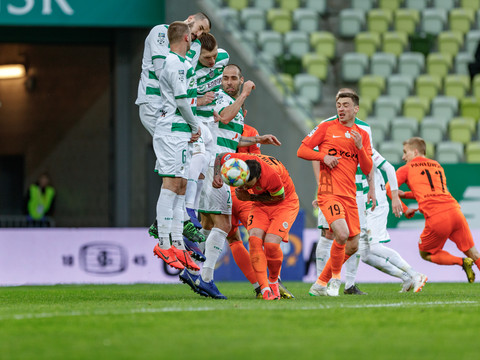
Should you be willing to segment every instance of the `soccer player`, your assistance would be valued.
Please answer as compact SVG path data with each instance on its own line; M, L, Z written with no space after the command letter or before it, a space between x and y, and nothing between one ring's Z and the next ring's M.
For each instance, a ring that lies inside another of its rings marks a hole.
M297 152L298 157L308 160L321 161L317 202L328 223L334 234L335 239L332 245L330 257L320 276L310 289L309 293L315 296L327 296L327 284L331 280L332 295L338 295L338 290L341 284L340 278L342 265L349 255L357 251L360 228L359 216L356 200L356 191L355 178L358 164L364 174L369 174L372 168L370 137L367 132L359 128L355 123L355 116L359 109L359 99L357 93L347 92L339 92L336 97L336 103L338 118L319 124L303 141ZM313 149L318 146L318 152Z
M383 245L391 240L387 228L387 219L389 211L389 206L386 191L386 184L382 171L386 174L391 191L392 205L392 210L396 217L400 217L403 211L407 217L412 217L415 211L402 204L398 195L398 186L395 174L395 168L387 161L374 149L372 158L375 170L375 188L377 203L375 211L372 211L368 203L366 219L368 231L360 236L359 251L363 262L388 274L399 278L403 280L403 284L401 292L406 292L412 289L416 292L421 291L427 280L426 276L416 271L403 259L399 253L394 250Z
M416 199L420 211L425 217L425 228L420 236L419 245L420 256L425 260L441 265L455 265L462 266L470 283L474 282L475 274L472 268L474 262L480 269L480 255L475 245L467 222L458 203L448 191L444 169L437 161L427 158L425 141L419 137L412 137L403 143L403 160L407 163L398 169L396 173L399 186L406 183L411 191L402 193L403 197ZM453 241L459 250L468 257L462 258L453 255L442 249L448 238Z
M164 67L160 75L159 84L162 93L159 104L159 117L156 124L153 139L153 143L158 165L158 172L162 179L162 187L157 204L158 242L154 249L154 254L171 266L180 269L187 267L195 270L199 269L185 248L182 235L185 206L185 193L190 154L189 143L197 140L201 134L194 114L196 105L196 83L195 75L192 65L184 58L191 44L191 35L189 26L182 22L174 22L169 26L167 34L170 42L170 51L165 60Z
M260 286L263 299L268 300L280 299L280 293L278 280L283 260L283 253L280 247L281 241L288 242L288 233L298 214L299 208L299 202L294 185L287 170L280 161L271 156L256 154L225 153L217 155L215 166L214 187L221 187L223 183L220 174L221 165L230 158L236 158L245 161L250 171L248 179L244 185L239 187L235 190L238 200L252 202L247 224L249 235L250 258ZM269 273L267 278L267 267Z

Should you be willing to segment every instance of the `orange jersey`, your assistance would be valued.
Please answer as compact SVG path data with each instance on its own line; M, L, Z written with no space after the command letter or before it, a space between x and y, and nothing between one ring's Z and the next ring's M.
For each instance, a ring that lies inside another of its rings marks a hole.
M399 186L405 182L411 190L418 203L420 211L427 217L451 208L460 208L459 204L448 191L446 181L444 170L438 162L424 157L417 157L398 169L396 173Z
M330 194L355 198L356 192L355 176L359 162L359 157L367 155L366 161L368 162L371 169L372 159L371 161L372 152L369 134L355 124L351 127L347 127L341 124L337 117L334 120L321 122L301 143L311 149L313 149L318 146L319 154L322 159L326 155L341 157L338 162L338 165L331 169L322 162L320 164L320 169L318 195ZM352 129L361 134L363 147L360 151L356 146L350 132ZM365 151L366 153L360 154Z
M238 147L237 150L238 153L248 153L261 154L260 148L260 144L253 144L249 146L246 146ZM246 137L250 137L259 136L259 134L257 130L253 127L246 124L244 124L244 126L242 136Z
M261 167L261 175L254 187L248 190L255 194L261 194L267 192L273 196L278 195L285 194L285 199L282 201L290 200L294 200L298 201L298 197L295 191L295 187L287 170L281 162L274 157L260 154L249 154L227 153L222 157L221 162L223 164L227 160L231 158L237 158L245 161L248 160L255 160L259 162ZM276 205L275 204L263 204L266 205Z

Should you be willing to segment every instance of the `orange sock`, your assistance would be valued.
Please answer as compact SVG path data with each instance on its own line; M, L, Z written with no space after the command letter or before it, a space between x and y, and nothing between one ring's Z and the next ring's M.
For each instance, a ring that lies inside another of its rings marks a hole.
M440 250L440 251L436 253L431 255L431 261L434 263L441 265L458 265L462 266L463 264L463 259L459 257L454 256L446 251L442 250Z
M254 271L256 275L256 278L259 284L261 289L268 287L267 272L267 261L263 247L263 240L259 238L254 236L249 236L249 247L251 263Z
M341 275L341 269L343 264L345 260L345 244L341 245L339 244L334 240L332 244L330 255L331 260L332 258L331 269L332 277L339 279Z
M264 245L267 262L269 273L269 278L268 276L269 281L273 283L277 281L280 273L283 259L283 253L280 247L280 244L266 242Z
M257 279L251 263L250 255L244 245L242 241L235 241L229 244L232 254L234 261L251 284L257 283Z
M478 269L479 268L480 270L480 258L476 260L475 263Z

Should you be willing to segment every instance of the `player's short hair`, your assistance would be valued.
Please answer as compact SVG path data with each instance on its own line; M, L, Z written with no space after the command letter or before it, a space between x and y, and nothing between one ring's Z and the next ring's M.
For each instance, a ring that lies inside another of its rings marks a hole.
M193 15L196 21L201 21L206 19L208 22L209 28L211 31L212 27L211 21L210 19L206 14L202 12L199 12Z
M215 38L212 34L208 33L204 33L197 39L200 41L202 50L205 50L209 52L213 51L217 46L217 42Z
M246 160L245 162L247 165L249 169L250 173L249 172L249 177L247 181L249 181L255 178L259 179L261 172L261 167L260 163L256 160Z
M242 75L242 71L240 67L238 65L234 64L229 64L225 66L224 70L229 67L233 67L237 68L239 73L239 77L240 77L244 76Z
M341 98L351 98L355 106L359 106L359 97L355 90L348 88L341 88L337 93L336 97L336 101L337 101Z
M170 43L176 43L180 41L183 37L185 34L189 34L190 30L189 26L183 22L177 21L175 21L169 25L167 35Z
M409 147L417 150L420 154L425 155L426 153L426 144L423 138L419 137L413 137L403 142L403 146L404 145L410 146Z

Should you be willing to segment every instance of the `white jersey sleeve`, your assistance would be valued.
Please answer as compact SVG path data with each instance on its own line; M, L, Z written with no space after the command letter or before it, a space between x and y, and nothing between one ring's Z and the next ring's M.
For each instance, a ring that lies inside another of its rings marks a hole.
M372 148L373 153L372 158L375 168L385 171L388 181L390 184L391 190L398 190L398 184L396 176L395 169L378 151L375 150L377 149Z

